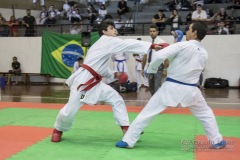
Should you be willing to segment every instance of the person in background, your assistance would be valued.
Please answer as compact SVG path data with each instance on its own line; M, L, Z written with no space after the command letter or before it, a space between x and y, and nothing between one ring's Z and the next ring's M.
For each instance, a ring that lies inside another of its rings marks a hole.
M102 3L98 11L98 17L96 21L98 21L99 24L103 19L104 19L107 14L107 10L105 5L103 4Z
M147 74L149 85L149 90L152 96L158 89L159 89L162 83L163 78L164 74L164 69L166 69L168 67L167 60L165 62L159 65L157 73L153 74ZM154 24L149 27L149 36L150 34L152 44L157 44L166 43L166 42L158 37L158 27ZM155 50L151 49L150 49L148 53L148 57L147 55L144 55L142 67L142 71L146 70L148 67L151 61L154 60ZM158 49L162 49L161 47Z
M83 65L83 58L81 57L79 57L76 62L75 62L73 66L73 70L72 73L76 72L81 66L82 63Z
M9 26L10 33L9 36L13 37L17 37L18 35L18 22L15 18L15 16L11 16L10 19L11 20L5 23Z
M172 12L172 14L171 14L169 19L168 19L166 23L170 25L171 25L171 31L179 30L180 29L180 25L182 25L182 21L181 16L179 16L178 12L175 8Z
M136 76L136 80L138 89L142 86L142 76L144 80L143 84L145 87L149 87L148 78L147 79L146 74L142 73L145 72L141 70L143 70L142 64L143 66L143 60L144 56L139 54L133 54L134 57L136 61L135 72ZM137 40L141 40L141 38L137 38Z
M118 7L117 12L119 16L123 15L125 13L129 12L129 7L128 9L127 2L124 0L120 0L118 3Z
M18 63L17 57L13 57L12 68L12 70L9 70L8 79L7 84L10 84L11 80L11 76L12 74L16 75L20 75L22 71L21 70L21 65L19 61ZM15 85L16 84L18 84L18 80L16 79ZM19 77L15 77L17 78Z
M25 33L25 37L33 37L35 32L34 27L34 26L36 22L35 17L31 15L31 10L29 9L26 10L27 14L27 15L23 17L23 19L22 23L26 28Z
M162 33L165 29L166 25L165 26L166 17L162 10L160 9L159 9L158 13L153 16L152 21L158 28L158 34L159 36L161 32Z
M0 36L6 37L9 36L9 31L7 26L6 25L6 20L2 15L2 13L0 13L0 27L1 25L0 30Z
M202 9L202 5L200 3L199 5L198 3L197 8L192 14L192 21L206 21L207 19L207 15L206 11Z
M42 6L42 12L41 10L39 18L36 19L36 23L37 25L41 25L45 23L45 22L48 17L48 13L46 9L46 6Z

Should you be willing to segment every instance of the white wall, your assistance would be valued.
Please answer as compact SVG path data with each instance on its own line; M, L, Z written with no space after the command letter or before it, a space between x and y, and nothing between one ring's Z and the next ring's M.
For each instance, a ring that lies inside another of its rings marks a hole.
M240 70L240 47L239 43L240 35L227 35L219 36L209 35L203 40L203 44L204 44L209 53L209 59L206 68L204 72L204 79L211 77L218 77L223 78L229 80L230 86L239 86ZM9 37L0 37L0 72L5 72L11 69L12 56L17 56L19 61L21 63L23 72L34 73L40 73L41 57L41 37L19 37L15 38ZM135 76L134 68L135 62L131 55L127 65L131 75L131 80L135 80L134 76ZM150 36L140 36L136 37L132 36L133 37L119 37L124 39L127 38L131 38L135 39L140 37L144 40L150 41ZM173 39L172 36L161 36L161 38L167 42L172 43ZM61 79L52 78L51 81L54 82L65 82ZM109 64L112 65L112 63Z

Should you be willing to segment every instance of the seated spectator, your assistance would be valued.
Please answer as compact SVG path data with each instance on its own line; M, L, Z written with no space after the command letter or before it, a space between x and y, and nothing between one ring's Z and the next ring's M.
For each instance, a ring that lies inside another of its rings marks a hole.
M6 25L6 20L2 15L0 12L0 36L8 37L7 36L9 35L9 31L7 26Z
M125 13L129 12L129 7L128 9L127 2L124 0L120 0L118 3L118 7L117 12L119 16L123 15Z
M54 5L51 5L49 8L48 12L48 16L44 24L49 26L50 27L53 25L51 24L55 24L57 20L56 17L57 15L55 11L54 10Z
M121 16L118 16L116 20L115 22L114 20L115 27L117 30L119 35L124 35L123 30L124 26L123 22L124 23L121 18Z
M171 31L179 30L180 28L181 23L182 25L182 21L181 16L178 15L178 11L177 10L173 10L171 16L170 14L170 18L168 19L166 23L170 25L171 25Z
M35 30L34 31L34 26L36 22L35 17L31 15L31 11L32 10L28 9L25 11L27 12L27 16L24 16L23 19L22 24L26 27L25 34L26 37L30 37L34 36Z
M228 15L224 8L220 8L220 12L219 12L215 14L214 15L211 19L211 20L216 21L225 21L227 19Z
M82 23L82 18L79 12L79 10L73 7L73 9L72 9L70 14L69 15L69 19L71 22L72 23L77 22L78 23Z
M206 10L205 12L202 8L202 5L200 4L197 5L197 10L194 11L192 15L192 21L206 21L207 19L207 15Z
M40 17L36 19L36 23L37 25L41 25L45 23L45 22L48 17L48 13L46 9L46 6L42 6L42 11L40 13Z
M222 35L228 35L229 33L228 27L227 29L225 26L225 25L224 21L222 21L218 23L218 25L213 32L213 34Z
M102 3L98 11L98 17L96 21L100 22L99 23L104 19L107 14L107 10L105 5L103 4Z
M8 35L12 37L17 37L18 35L18 22L15 18L15 16L11 16L10 19L11 20L6 23L9 27L10 34Z
M88 4L88 10L87 8L88 17L89 21L90 19L90 25L93 26L94 22L97 18L97 12L93 5L92 4Z
M9 73L8 75L8 79L7 84L10 84L11 78L11 74L20 75L21 73L21 64L18 62L17 57L13 57L12 68L12 70L9 70L10 75ZM18 82L16 79L16 84L18 84Z
M71 6L69 4L69 0L65 0L65 3L63 5L63 12L62 10L61 15L62 19L67 19L68 18L70 13L69 13Z
M158 13L154 15L153 19L152 17L152 23L153 21L154 25L155 23L158 28L159 33L158 34L162 33L162 31L164 31L166 26L165 25L166 18L165 15L161 9L159 9Z

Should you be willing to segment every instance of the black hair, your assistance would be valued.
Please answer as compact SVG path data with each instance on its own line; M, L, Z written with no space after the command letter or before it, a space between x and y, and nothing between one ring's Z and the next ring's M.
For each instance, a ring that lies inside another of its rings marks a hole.
M207 32L208 31L207 26L204 22L198 22L200 21L196 22L193 22L192 25L192 32L197 31L197 37L200 41L206 36Z
M137 38L137 40L143 40L141 38Z
M13 60L17 60L17 57L15 56L14 55Z
M115 27L114 22L112 20L108 19L101 21L100 25L98 27L98 32L101 37L103 34L103 30L107 31L108 26L112 26Z
M78 57L77 60L78 61L82 61L84 59L82 57Z
M153 25L150 25L149 29L151 28L155 28L158 32L158 28L155 24L151 24Z

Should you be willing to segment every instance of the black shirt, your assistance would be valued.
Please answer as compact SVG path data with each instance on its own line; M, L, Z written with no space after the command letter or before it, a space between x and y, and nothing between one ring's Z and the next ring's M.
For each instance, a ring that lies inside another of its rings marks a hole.
M12 68L15 70L20 69L20 63L18 62L12 62Z

